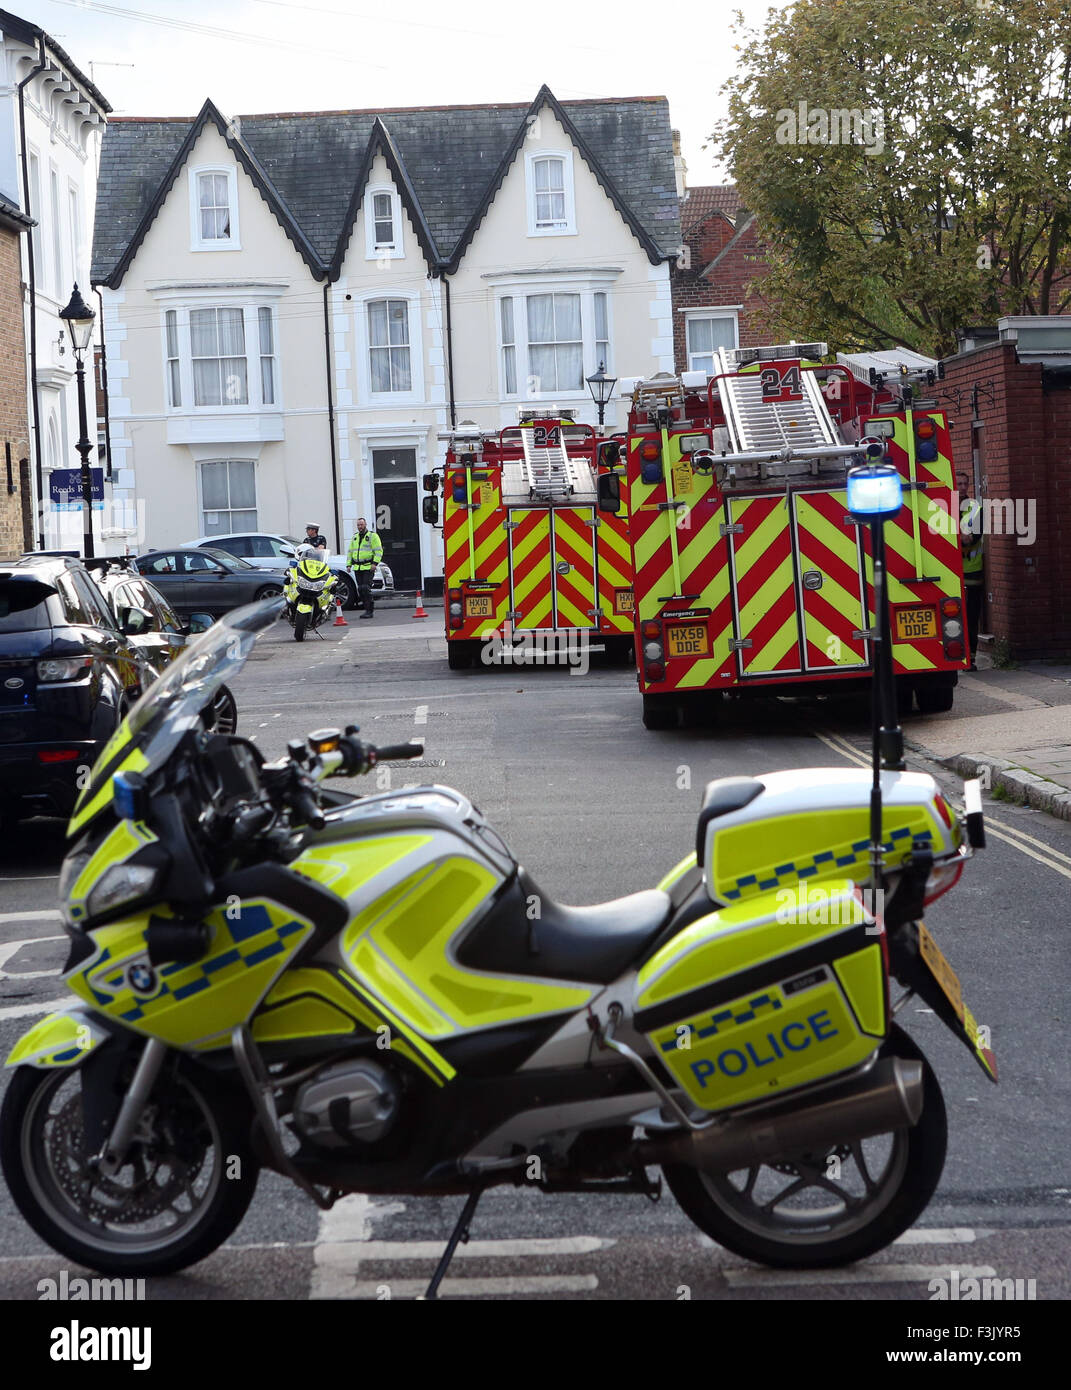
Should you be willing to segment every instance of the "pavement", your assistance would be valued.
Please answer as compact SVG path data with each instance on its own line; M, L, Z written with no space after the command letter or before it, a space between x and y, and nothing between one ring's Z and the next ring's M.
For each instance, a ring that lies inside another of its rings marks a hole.
M908 743L919 752L966 777L980 777L984 789L998 799L1025 805L1071 821L1071 663L1034 662L997 669L983 648L978 655L979 671L961 674L954 709L945 714L912 720L905 730Z

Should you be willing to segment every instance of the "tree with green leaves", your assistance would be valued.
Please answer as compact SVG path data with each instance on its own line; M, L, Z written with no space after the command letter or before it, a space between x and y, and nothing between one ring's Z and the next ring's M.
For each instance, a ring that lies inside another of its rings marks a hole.
M824 337L843 349L903 344L936 356L955 351L957 327L993 321L1002 314L1058 314L1071 307L1071 11L1069 0L930 0L918 6L881 0L800 0L790 9L769 12L763 28L750 30L736 13L740 70L726 85L729 112L712 137L767 245L771 270L761 289L776 311L779 329L798 338Z

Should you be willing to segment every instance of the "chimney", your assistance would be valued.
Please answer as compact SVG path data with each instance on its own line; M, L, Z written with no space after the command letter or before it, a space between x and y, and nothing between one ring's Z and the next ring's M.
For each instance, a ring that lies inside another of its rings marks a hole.
M686 188L686 162L681 153L680 131L676 130L671 130L672 145L677 195L679 199L684 199Z

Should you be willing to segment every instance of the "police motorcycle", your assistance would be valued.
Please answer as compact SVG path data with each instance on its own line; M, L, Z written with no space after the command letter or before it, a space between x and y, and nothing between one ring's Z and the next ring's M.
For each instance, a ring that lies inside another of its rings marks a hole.
M652 889L593 907L565 907L542 891L477 808L461 792L438 785L356 794L323 786L423 752L418 743L376 748L353 727L318 730L269 763L249 740L205 732L197 713L279 615L280 599L236 610L200 636L135 706L93 770L68 827L74 841L61 872L71 1004L33 1025L6 1059L14 1071L0 1115L0 1161L18 1210L52 1248L90 1268L125 1276L179 1271L214 1251L242 1222L263 1167L287 1176L324 1210L345 1193L452 1195L465 1200L427 1294L433 1298L484 1191L497 1184L533 1185L547 1192L661 1194L662 1180L697 1227L734 1252L772 1266L821 1267L857 1260L889 1245L923 1213L943 1173L947 1117L935 1072L895 1017L913 994L937 1013L994 1082L997 1068L953 971L921 920L926 907L955 884L984 837L978 783L968 784L965 815L956 811L930 776L903 770L882 583L885 558L873 542L881 641L872 769L823 768L716 779L705 788L694 849ZM864 519L876 489L863 478L849 504Z
M295 641L302 642L307 632L316 630L330 614L333 605L335 579L328 566L319 556L320 552L312 545L303 545L298 549L296 561L285 571L283 595L286 603L286 615L293 628Z

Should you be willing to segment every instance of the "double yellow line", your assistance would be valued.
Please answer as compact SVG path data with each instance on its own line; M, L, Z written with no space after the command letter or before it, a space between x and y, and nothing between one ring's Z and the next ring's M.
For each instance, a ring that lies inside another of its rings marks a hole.
M991 809L987 807L985 813L986 833L1005 842L1040 863L1071 880L1071 857L1017 828L994 819ZM818 731L813 735L836 753L855 764L870 769L871 760L840 735ZM963 814L963 805L953 800L957 813Z

